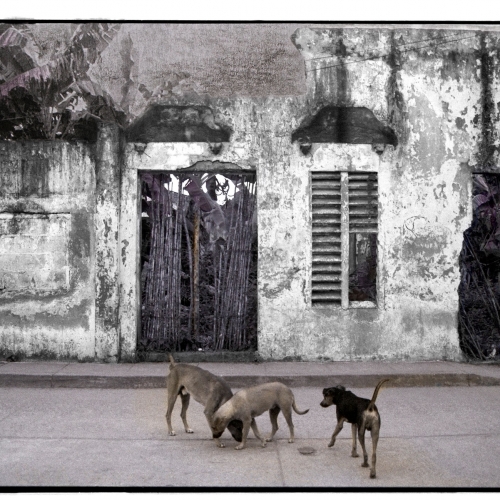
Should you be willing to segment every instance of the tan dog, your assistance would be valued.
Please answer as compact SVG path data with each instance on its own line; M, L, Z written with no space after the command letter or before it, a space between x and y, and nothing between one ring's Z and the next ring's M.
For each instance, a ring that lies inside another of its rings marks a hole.
M306 414L309 410L301 411L297 409L292 391L286 386L279 382L271 382L240 390L214 413L212 423L213 439L218 439L230 422L236 419L242 422L243 427L241 444L234 449L240 450L245 448L248 434L251 427L256 437L261 440L262 447L266 447L266 441L271 441L278 429L277 416L282 411L290 431L289 443L294 443L294 429L291 408L299 415ZM272 427L272 432L267 438L263 438L260 434L254 418L269 410Z
M167 377L167 406L166 419L169 433L172 437L176 434L171 425L171 415L178 395L180 394L182 403L181 416L186 433L194 432L189 426L187 420L187 412L191 394L194 399L205 407L204 413L210 427L213 414L218 408L231 398L233 394L229 386L224 379L198 367L182 363L176 364L174 358L169 354L170 362L169 373ZM233 437L236 441L241 442L242 430L242 421L230 421L227 426ZM225 447L218 439L214 437L217 447Z

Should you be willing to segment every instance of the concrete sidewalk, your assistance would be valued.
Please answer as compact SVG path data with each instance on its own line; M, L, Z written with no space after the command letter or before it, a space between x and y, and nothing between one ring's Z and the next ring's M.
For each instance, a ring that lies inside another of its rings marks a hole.
M383 423L377 450L377 479L370 479L368 469L361 467L363 457L351 458L351 427L345 424L333 448L328 446L336 421L334 408L321 408L322 387L296 387L293 391L298 408L310 410L306 415L293 415L296 442L288 443L289 431L282 413L278 416L279 429L274 439L264 449L251 431L245 450L235 450L236 443L226 429L222 437L225 448L216 448L207 424L203 405L193 402L189 405L188 422L194 433L185 433L182 426L180 397L174 407L172 422L177 435L169 436L165 418L167 389L101 389L0 387L0 487L21 491L25 488L53 490L57 488L120 488L126 491L137 488L170 492L180 487L190 490L216 488L260 488L270 492L277 488L324 488L329 491L338 488L428 488L465 489L494 488L498 491L500 484L498 459L500 414L500 385L465 387L384 387L376 401ZM256 418L260 430L265 436L271 432L271 423L267 413ZM373 393L373 386L353 390L359 397L370 398ZM371 438L367 432L367 449L371 453Z
M195 364L223 378L233 387L243 387L270 381L280 381L291 387L322 387L340 384L350 387L373 387L382 378L391 378L390 387L421 387L466 386L500 386L500 364L477 364L441 361L407 362L369 362L365 361L351 362L294 362L219 363L203 362ZM67 388L165 388L165 376L168 372L168 363L132 363L116 364L36 361L16 362L0 361L0 387Z

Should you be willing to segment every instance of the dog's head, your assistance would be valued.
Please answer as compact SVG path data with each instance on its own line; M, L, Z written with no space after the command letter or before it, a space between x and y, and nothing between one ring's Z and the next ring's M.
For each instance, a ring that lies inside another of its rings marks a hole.
M241 420L232 420L227 424L227 428L231 434L234 439L238 442L242 442L242 434L243 424ZM212 430L213 438L220 438L224 431L226 427L225 421L220 418L215 418L213 421L211 426Z
M227 421L221 416L215 415L212 420L211 426L213 437L214 438L220 438L226 428L227 424Z
M333 404L337 404L339 397L346 391L344 386L339 385L337 386L323 389L323 399L320 404L323 407L328 407Z
M234 414L230 400L229 400L220 407L214 414L211 420L211 426L213 437L217 439L221 436L226 428L227 427L234 439L240 443L242 440L242 436L243 424L241 420L236 420L232 418L233 414Z

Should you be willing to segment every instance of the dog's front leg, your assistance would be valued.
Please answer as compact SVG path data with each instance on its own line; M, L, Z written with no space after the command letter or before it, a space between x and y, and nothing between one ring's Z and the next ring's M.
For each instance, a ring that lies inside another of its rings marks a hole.
M267 439L263 438L258 429L255 419L252 419L251 424L250 424L256 438L260 439L261 441L261 445L262 447L266 447L266 440Z
M356 424L352 424L351 431L352 429L352 451L351 456L354 457L359 457L359 455L357 452L357 426Z
M209 409L205 408L204 414L206 418L210 428L212 428L212 422L213 412ZM213 436L213 440L215 441L216 446L220 448L224 448L225 446L217 437Z
M240 450L245 448L246 446L246 442L247 438L253 419L250 421L243 421L242 438L242 440L240 444L235 447L236 450Z
M330 441L328 445L328 447L330 447L334 446L336 437L340 432L342 430L344 421L348 420L344 418L340 418L338 421L333 433Z
M220 438L213 437L213 439L215 443L218 448L225 448L225 445L218 439ZM210 424L210 419L209 422Z
M220 442L219 438L215 438L215 437L213 438L217 447L221 448L225 448L225 445L221 442Z

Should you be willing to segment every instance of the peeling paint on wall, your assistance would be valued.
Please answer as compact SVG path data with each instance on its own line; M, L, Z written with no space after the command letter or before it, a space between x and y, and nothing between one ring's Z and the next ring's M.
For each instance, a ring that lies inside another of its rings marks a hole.
M96 316L95 355L98 359L108 362L118 361L119 356L119 298L118 287L119 265L119 247L118 236L120 205L120 182L123 159L121 155L122 147L120 131L116 125L107 124L100 127L98 139L96 145L96 184L95 191L96 207L94 217L95 251L95 300Z
M37 297L11 298L0 303L1 343L5 351L108 360L133 360L136 349L139 311L137 263L138 203L137 177L139 171L181 170L214 162L257 170L259 298L259 352L264 359L461 359L457 331L459 259L463 235L471 220L471 172L498 170L500 96L499 33L478 31L377 27L300 27L289 41L291 27L225 27L218 33L229 54L223 65L213 46L192 46L218 28L197 26L193 38L179 25L128 25L121 27L86 73L99 82L125 110L128 124L142 116L148 104L158 103L165 108L187 111L211 109L210 122L232 132L217 153L183 127L182 143L160 130L146 136L163 142L119 144L118 133L101 130L95 149L78 143L0 143L0 206L2 213L69 214L71 229L68 236L69 289L58 298ZM310 176L312 171L377 172L379 185L378 284L380 295L376 310L311 308L311 231ZM379 123L391 129L398 139L377 152L369 144L312 143L306 157L291 135L310 117L326 107L367 108ZM175 41L175 50L158 55L158 41ZM254 70L256 53L270 56ZM266 70L279 60L279 78ZM236 45L229 47L236 34L241 34ZM62 40L67 44L71 33L66 33Z
M0 294L0 355L16 354L21 357L43 357L49 359L94 359L94 324L93 262L91 255L93 237L90 212L93 206L93 167L90 151L83 145L70 145L62 143L5 143L0 143L0 182L2 193L0 200L1 221L9 222L1 236L10 240L3 242L1 260L6 268L10 250L18 255L4 271L19 276L9 283L3 280L5 288ZM10 166L3 170L4 161ZM35 165L42 165L40 169L35 169ZM26 284L23 277L29 278Z
M65 293L69 288L68 237L70 221L68 214L55 215L51 214L32 215L8 214L0 214L0 297L3 298L21 293L43 295L47 293Z

